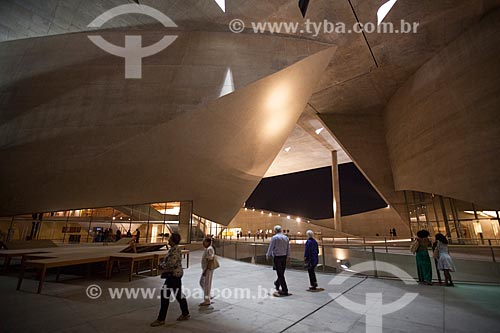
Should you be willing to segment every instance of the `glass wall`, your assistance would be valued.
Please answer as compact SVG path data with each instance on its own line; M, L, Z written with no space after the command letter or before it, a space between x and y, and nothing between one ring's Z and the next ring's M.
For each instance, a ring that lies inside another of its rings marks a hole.
M481 245L482 244L500 244L500 215L499 211L478 207L473 204L454 199L426 193L411 191L405 191L405 198L408 211L410 227L412 235L416 235L417 231L423 229L428 230L433 236L437 233L442 233L456 243Z
M227 227L223 225L193 214L193 222L191 236L192 234L192 240L202 240L205 235L209 235L215 238L220 238L222 234L226 229Z
M9 241L39 239L49 239L59 243L83 243L114 242L124 238L135 238L142 243L153 243L166 241L171 233L178 231L181 202L158 203L137 205L128 205L113 207L82 209L23 215L6 218L0 218L0 241Z

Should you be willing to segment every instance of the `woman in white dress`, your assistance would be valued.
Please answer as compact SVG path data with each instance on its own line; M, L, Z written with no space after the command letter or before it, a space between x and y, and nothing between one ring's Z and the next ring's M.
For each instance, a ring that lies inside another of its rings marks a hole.
M437 243L436 251L438 256L438 269L443 271L445 276L445 280L446 286L454 286L451 276L450 272L455 272L456 270L453 262L449 254L448 247L448 240L443 234L439 233L435 236Z

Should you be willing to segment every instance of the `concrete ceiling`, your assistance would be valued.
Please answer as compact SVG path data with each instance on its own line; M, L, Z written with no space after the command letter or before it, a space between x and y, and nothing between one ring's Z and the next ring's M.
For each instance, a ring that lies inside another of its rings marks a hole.
M479 20L487 12L500 4L500 0L423 0L417 1L399 0L384 21L397 23L401 20L420 23L418 34L351 34L321 33L316 36L305 34L274 34L273 55L262 62L268 66L261 66L260 57L267 52L256 51L256 45L250 45L239 61L234 59L235 89L241 89L259 77L263 77L304 58L321 49L321 44L338 46L337 51L317 84L305 112L265 176L271 176L329 165L331 149L340 150L340 162L362 159L348 140L354 132L347 130L343 133L336 127L344 117L351 117L348 122L352 126L356 126L357 116L369 119L379 119L390 98L412 74L439 51ZM228 31L227 25L233 18L240 18L249 26L251 21L292 22L304 22L297 7L297 1L269 0L227 0L225 14L214 1L182 0L142 0L141 3L160 9L176 22L178 32L195 31L192 45L199 45L194 54L203 54L220 64L220 52L233 52L231 39L245 38L252 39L255 34L249 30L229 38L224 34L219 42L203 44L207 33ZM87 31L87 24L104 11L118 5L131 2L124 0L53 0L49 1L29 0L2 0L0 4L0 41L14 42L18 39ZM350 27L356 22L376 22L376 11L387 0L314 0L309 7L307 18L314 22L343 22ZM194 86L198 82L195 70L178 76L181 88L167 98L181 113L218 98L226 70L217 70L210 76L210 84ZM129 15L111 20L104 28L121 31L157 31L149 38L155 42L162 29L147 16ZM53 66L43 55L43 51L34 55L25 49L23 56L38 64L42 63L41 68ZM318 119L327 119L328 131L323 131L321 137L315 134ZM358 135L381 131L374 124L366 123ZM383 182L391 177L390 172L383 176L384 180L373 180L375 187L384 187ZM357 163L362 170L371 166ZM0 68L8 74L15 69ZM211 52L215 44L220 47L215 53ZM206 67L212 65L209 61L199 64ZM43 41L47 48L55 46ZM338 141L333 140L329 133L333 133ZM28 78L17 76L17 81ZM282 150L291 147L287 154ZM66 59L67 65L71 64L71 59ZM159 91L157 97L164 95ZM373 176L367 172L368 179ZM293 40L307 42L289 42ZM118 73L108 72L112 76Z
M264 177L271 177L291 173L314 169L333 165L331 151L337 151L339 164L348 163L352 161L345 152L329 132L325 125L316 115L312 108L308 106L301 116L294 129L283 146L280 152L267 172Z
M30 80L16 81L17 74L12 76L12 84L2 100L0 147L2 162L0 166L0 214L9 216L36 211L57 211L80 207L119 206L128 203L193 200L196 214L224 224L229 223L269 168L306 106L316 83L335 52L335 47L329 47L294 64L245 86L230 94L201 103L198 107L180 112L172 105L164 104L159 100L150 105L146 103L168 94L168 87L163 86L171 68L165 64L155 66L157 76L151 75L144 81L124 84L123 75L104 78L99 73L109 73L116 65L113 61L103 62L101 58L94 59L88 54L79 54L83 59L90 58L87 62L77 62L82 73L95 72L88 77L76 75L70 80L71 71L64 66L58 71L51 71ZM1 51L14 55L19 44L9 44L10 48L0 44ZM52 47L51 59L65 59L67 55ZM44 49L44 43L31 44L30 52L41 53ZM21 62L19 71L31 72L30 59L25 63ZM270 41L269 36L257 36L261 43L260 51ZM206 59L198 56L190 65L186 63L181 66L193 67ZM70 41L79 46L80 40L74 36ZM208 40L212 34L218 39L218 33L206 33ZM242 47L248 45L248 40L240 40ZM162 102L171 104L171 99L167 98ZM56 37L62 43L65 38ZM96 61L102 65L94 67ZM147 81L146 89L141 89Z

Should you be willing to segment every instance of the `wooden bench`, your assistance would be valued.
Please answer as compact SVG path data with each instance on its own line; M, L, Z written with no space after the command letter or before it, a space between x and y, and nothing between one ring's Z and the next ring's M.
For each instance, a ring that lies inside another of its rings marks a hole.
M130 243L130 245L121 251L119 252L126 253L135 253L150 252L159 251L159 250L167 245L166 243L147 243L149 244L141 243Z
M17 257L22 258L27 255L32 254L34 254L45 253L44 249L25 249L23 250L0 250L0 257L4 258L3 268L3 272L5 273L7 272L11 262L11 259Z
M57 245L51 240L47 240L42 240L20 241L4 242L2 243L4 248L8 250L16 250L29 249L50 248L57 247Z
M63 267L103 262L106 263L106 278L110 278L112 273L113 266L115 261L127 261L130 265L129 281L131 281L134 268L137 268L136 263L143 261L150 261L151 276L159 259L163 258L165 251L157 251L166 245L163 243L155 243L153 244L137 244L132 247L116 246L109 246L103 247L99 246L89 247L59 247L48 249L18 250L0 250L0 254L10 258L17 256L22 257L21 268L17 289L20 289L26 268L33 267L39 270L40 279L38 287L38 293L41 292L46 275L46 271L50 268L58 268L56 279L58 282L60 270ZM187 263L189 268L189 251L182 249L182 254L187 257ZM123 253L123 251L129 251L131 248L140 250L140 253ZM147 252L141 252L145 250L151 250Z
M135 264L142 261L150 261L150 272L152 277L155 266L154 264L157 254L151 253L118 253L110 256L107 275L107 278L111 278L113 268L115 260L118 264L118 268L120 269L120 261L127 261L129 264L130 273L129 271L129 281L131 281L134 270ZM135 273L138 274L138 272Z
M20 290L24 276L25 271L27 267L35 267L40 271L40 275L37 293L40 294L45 280L47 269L52 268L58 268L77 265L85 264L98 263L102 262L106 263L106 272L109 268L110 257L109 255L97 256L93 255L89 256L85 256L80 254L69 257L49 258L45 259L25 260L22 265L17 287L16 290ZM55 280L58 281L59 275L59 271Z

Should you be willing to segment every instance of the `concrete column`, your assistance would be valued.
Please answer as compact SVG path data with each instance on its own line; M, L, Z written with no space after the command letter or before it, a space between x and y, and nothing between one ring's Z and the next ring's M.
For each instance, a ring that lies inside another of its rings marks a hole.
M339 175L338 168L338 162L337 151L333 150L332 153L332 178L333 200L334 226L335 230L342 232L341 214L340 197Z
M193 206L191 201L180 202L179 220L178 231L181 237L181 243L191 243L190 235L191 237L191 228L192 210L192 206Z

